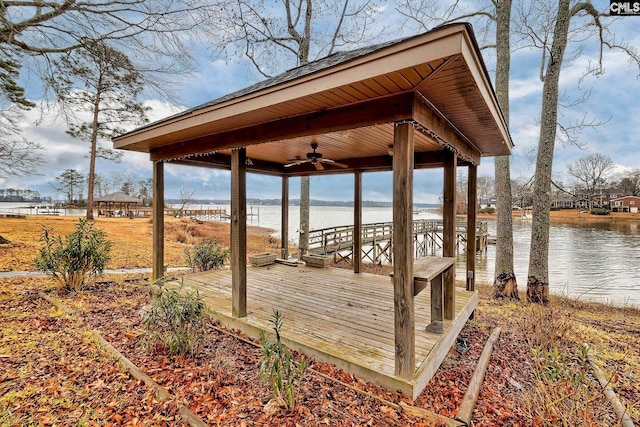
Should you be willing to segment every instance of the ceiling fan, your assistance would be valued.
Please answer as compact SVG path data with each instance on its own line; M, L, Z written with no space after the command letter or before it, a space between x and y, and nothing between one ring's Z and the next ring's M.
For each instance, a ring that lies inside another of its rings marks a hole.
M316 170L325 170L323 164L327 164L341 168L348 168L348 165L341 163L335 161L335 160L323 158L322 153L317 152L318 144L315 142L311 143L311 147L313 151L306 154L306 158L297 157L294 159L290 159L291 163L284 165L285 168L296 166L303 164L308 163L312 164Z

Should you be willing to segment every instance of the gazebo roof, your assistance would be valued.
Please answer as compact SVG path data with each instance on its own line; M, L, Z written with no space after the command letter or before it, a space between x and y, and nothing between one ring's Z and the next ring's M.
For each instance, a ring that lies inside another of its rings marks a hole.
M478 47L469 24L450 24L417 36L336 54L288 71L278 76L114 138L114 148L150 153L151 160L230 168L230 150L246 146L247 171L284 175L297 175L365 170L390 170L394 123L411 122L416 128L415 136L416 168L442 165L439 153L446 149L454 150L462 161L477 164L482 156L509 155L513 145ZM346 164L349 168L318 171L310 165L284 167L293 159L305 157L314 141L324 157Z
M113 203L141 203L141 200L121 192L115 192L95 199L94 202Z

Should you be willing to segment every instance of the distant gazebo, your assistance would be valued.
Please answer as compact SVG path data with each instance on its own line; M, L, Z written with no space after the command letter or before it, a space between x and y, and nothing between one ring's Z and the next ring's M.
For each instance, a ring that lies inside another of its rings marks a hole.
M98 209L98 216L114 217L117 216L132 216L133 210L137 205L142 203L140 199L131 196L125 193L120 192L116 192L95 199Z

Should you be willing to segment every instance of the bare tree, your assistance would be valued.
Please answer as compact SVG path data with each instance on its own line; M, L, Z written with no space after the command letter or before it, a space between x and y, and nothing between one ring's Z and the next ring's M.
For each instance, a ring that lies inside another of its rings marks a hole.
M8 134L3 133L3 137L0 137L0 178L11 176L38 174L37 167L44 162L40 153L42 148L41 145L23 138L16 139L10 138L6 139ZM2 126L0 126L0 132L2 132Z
M19 64L10 58L3 58L0 62L0 178L20 175L35 174L37 168L43 161L40 151L42 147L38 144L20 137L21 130L20 122L23 118L24 111L36 106L25 97L24 90L16 81Z
M447 2L428 0L405 0L400 11L411 20L418 23L423 29L428 30L431 23L442 24L465 20L472 20L480 30L480 36L484 41L484 48L496 48L496 68L495 79L496 95L507 124L509 123L509 80L511 49L511 18L512 4L511 0L494 0L490 2L479 2L473 6L459 1ZM512 197L510 171L510 161L508 156L494 157L496 206L497 210L495 278L494 283L494 297L503 297L518 299L517 284L514 268L513 253Z
M477 179L477 195L479 199L490 199L495 196L495 189L494 182L495 182L493 178L489 176L479 176Z
M180 190L179 201L180 199L180 206L174 210L174 217L178 217L182 216L186 206L190 203L193 197L197 190L189 188L189 186L184 182Z
M540 74L543 84L542 109L534 186L532 231L527 288L527 300L547 305L549 285L548 270L550 191L554 148L558 130L559 82L567 45L571 42L579 43L577 52L581 53L580 47L594 36L599 44L598 59L586 73L600 74L604 71L602 59L604 48L619 50L628 55L630 59L640 66L640 59L635 48L615 40L602 21L606 14L598 12L590 2L572 2L568 0L559 0L556 7L544 2L529 2L527 10L521 10L522 33L529 38L533 45L541 48L542 56Z
M567 173L574 178L579 186L583 188L588 199L589 209L593 208L594 197L598 189L602 189L607 183L607 177L615 165L609 156L596 153L578 159L567 164Z
M456 186L456 206L455 208L456 214L463 215L467 213L468 208L467 204L468 198L468 176L465 169L459 169L456 174L457 175Z
M106 43L134 57L139 67L147 77L146 85L160 94L169 97L173 95L171 81L162 76L188 71L191 57L185 45L190 37L184 37L185 31L195 31L217 13L220 3L206 0L106 0L97 2L68 0L41 1L37 0L3 0L0 4L0 118L0 174L5 174L8 166L11 175L33 173L42 161L39 144L12 137L21 131L10 123L24 119L23 111L36 106L28 97L19 77L21 73L37 75L28 77L29 87L41 95L38 81L44 82L50 81L54 67L51 66L59 56L85 47L92 42Z
M371 34L370 26L377 12L375 3L371 0L282 0L279 4L255 0L235 0L233 8L228 9L228 19L220 22L232 24L215 30L222 36L222 46L226 46L228 51L235 49L235 53L241 52L262 76L269 77L280 73L289 68L306 64L312 60L330 55L342 46L364 44L378 34ZM309 222L309 177L304 175L301 179L299 247L302 253L308 246Z
M622 192L626 195L640 196L640 169L635 169L627 173L621 174L616 183L615 183Z
M152 1L130 0L108 0L97 2L83 2L71 0L47 1L28 0L24 1L3 1L0 10L0 50L16 63L19 70L22 61L42 61L44 73L49 69L47 65L56 55L82 48L90 42L107 43L124 51L135 50L141 63L154 59L157 70L165 72L188 66L189 50L185 48L184 31L194 30L220 8L220 3L196 0L156 0Z
M516 179L512 181L511 185L512 191L512 198L517 201L520 208L524 208L531 205L532 201L532 189L533 181L534 177L527 178L521 176Z

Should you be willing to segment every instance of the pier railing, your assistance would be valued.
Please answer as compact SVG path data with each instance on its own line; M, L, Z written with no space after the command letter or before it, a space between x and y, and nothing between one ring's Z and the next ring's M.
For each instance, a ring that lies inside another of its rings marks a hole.
M334 254L335 258L345 258L350 259L353 248L354 225L343 225L309 231L309 250L314 253L329 254ZM380 262L383 258L391 262L393 231L393 222L380 222L378 223L363 224L361 230L361 242L363 249L362 258L368 258L375 263ZM435 219L419 219L413 221L413 235L416 257L424 256L434 252L442 247L443 221ZM486 250L487 222L478 221L477 226L477 250L482 251ZM465 221L457 221L456 228L457 248L466 247L467 226Z

